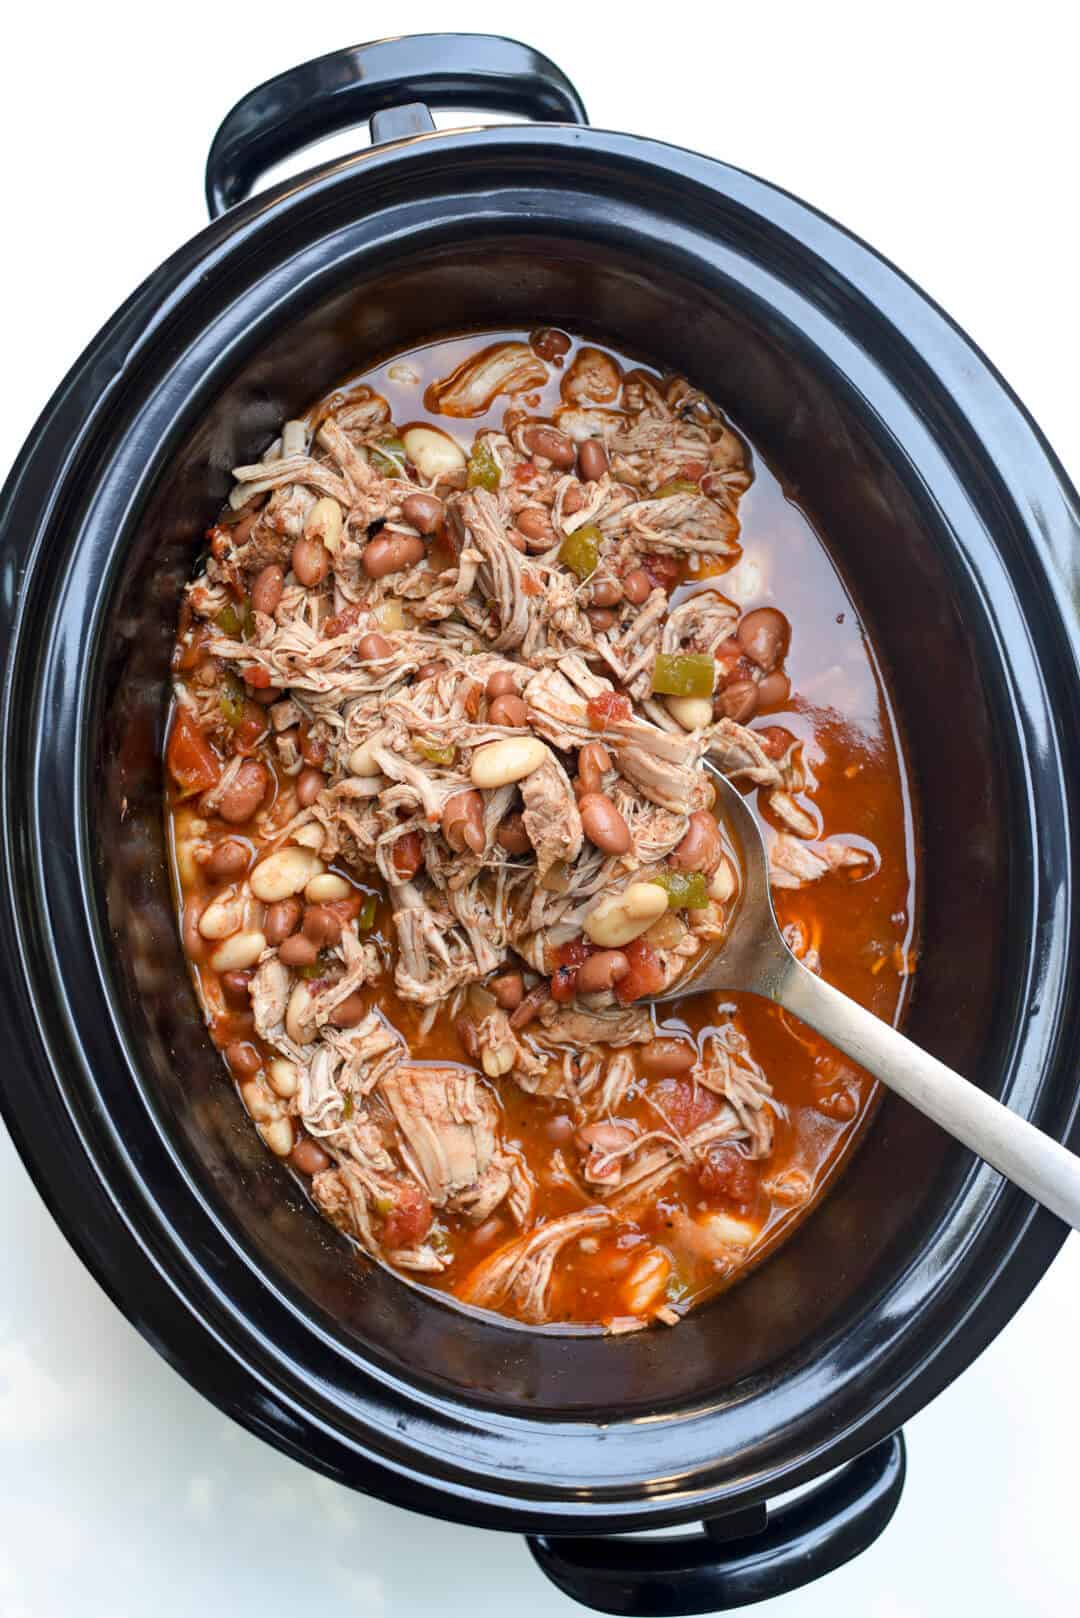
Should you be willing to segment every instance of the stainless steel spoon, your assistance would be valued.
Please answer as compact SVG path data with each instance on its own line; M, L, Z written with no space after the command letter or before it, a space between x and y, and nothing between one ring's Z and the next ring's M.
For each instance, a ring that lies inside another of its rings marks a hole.
M724 945L671 991L655 998L657 1003L691 992L742 990L759 994L794 1014L1074 1228L1080 1228L1080 1158L804 967L789 949L780 932L772 905L765 847L755 819L739 791L709 765L719 796L717 805L735 839L744 880L733 924Z

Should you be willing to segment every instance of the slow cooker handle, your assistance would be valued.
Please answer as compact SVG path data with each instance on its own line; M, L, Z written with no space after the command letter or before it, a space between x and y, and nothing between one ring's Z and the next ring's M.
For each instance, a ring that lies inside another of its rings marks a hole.
M234 105L218 129L208 157L205 184L209 213L214 219L247 196L261 173L307 146L335 132L373 120L372 139L378 141L433 129L428 106L510 113L542 121L587 124L585 108L573 84L546 56L519 42L496 35L446 33L393 38L344 49L304 63L265 82ZM399 108L404 116L392 123L385 116Z
M614 1536L580 1537L528 1536L529 1548L542 1571L566 1596L601 1613L657 1618L728 1611L788 1593L819 1578L859 1555L880 1536L895 1512L905 1482L906 1454L903 1436L898 1432L851 1462L810 1491L777 1510L757 1531L746 1533L739 1518L734 1518L727 1533L723 1517L705 1525L704 1534L656 1538Z

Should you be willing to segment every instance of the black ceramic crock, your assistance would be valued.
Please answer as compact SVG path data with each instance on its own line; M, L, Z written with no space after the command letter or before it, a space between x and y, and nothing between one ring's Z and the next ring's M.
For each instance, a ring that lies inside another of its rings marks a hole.
M327 57L266 84L233 109L214 143L207 174L213 223L143 284L73 367L21 453L0 502L0 633L3 647L2 892L4 1115L33 1177L72 1244L126 1314L186 1378L253 1431L329 1476L409 1507L467 1523L528 1532L539 1564L568 1593L606 1612L659 1614L728 1609L792 1588L848 1559L887 1524L904 1481L900 1426L971 1361L1020 1305L1055 1254L1065 1230L900 1103L886 1101L842 1184L785 1248L741 1285L677 1327L618 1339L541 1334L459 1312L350 1255L253 1136L200 1023L175 932L163 857L159 755L178 594L236 463L255 459L278 425L341 375L398 348L461 329L562 324L685 372L732 410L826 532L887 658L921 792L927 905L912 1036L1059 1138L1080 1146L1075 1124L1078 1029L1074 860L1080 717L1076 496L1036 427L991 367L948 319L883 259L801 202L724 164L643 139L588 129L578 95L548 60L504 39L448 36L388 41ZM259 171L310 140L371 117L375 146L242 201ZM512 111L544 122L434 133L430 104ZM706 1531L654 1540L611 1535L698 1520ZM768 1498L820 1479L765 1523Z

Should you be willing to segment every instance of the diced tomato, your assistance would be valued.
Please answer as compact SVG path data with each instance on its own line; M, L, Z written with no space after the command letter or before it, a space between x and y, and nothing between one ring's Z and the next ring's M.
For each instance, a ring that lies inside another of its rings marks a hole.
M680 573L680 565L677 558L651 553L642 557L640 565L654 587L659 587L669 593L678 581Z
M682 1134L688 1134L715 1115L721 1104L720 1099L703 1085L696 1084L690 1079L667 1079L654 1084L650 1092L658 1107L676 1130Z
M321 633L326 638L336 638L355 626L361 611L360 607L352 603L348 603L340 612L327 619L322 626Z
M222 766L205 737L185 711L181 711L177 716L170 735L166 755L168 767L185 797L200 793L216 784L220 776Z
M550 978L550 992L553 999L560 1003L566 1003L574 997L579 967L560 966Z
M246 685L255 690L270 688L272 681L269 671L260 665L255 664L242 667L242 676Z
M426 1235L432 1223L432 1210L430 1202L421 1188L413 1182L404 1182L398 1188L394 1205L386 1216L382 1231L382 1244L389 1249L413 1247Z
M630 970L615 986L615 994L620 1003L628 1004L645 995L658 993L664 985L664 974L659 954L641 936L621 948L630 963Z
M767 756L772 759L777 760L782 757L796 740L792 733L783 727L770 725L754 729L754 733Z
M516 483L524 485L533 482L537 475L537 469L531 461L524 461L514 468L513 476Z
M542 586L539 581L532 574L525 574L522 578L521 583L522 593L528 597L534 597L542 594Z
M679 470L679 477L692 482L699 482L706 470L706 463L699 460L692 460L684 463Z
M733 1145L720 1145L712 1148L698 1172L699 1185L707 1195L722 1197L743 1213L749 1211L757 1195L758 1173L756 1166Z
M266 711L254 702L246 701L243 705L242 716L232 731L232 749L235 754L247 756L253 753L269 729Z
M416 830L408 831L393 844L393 862L396 873L403 880L409 880L420 867L423 857L423 851L420 835Z
M553 952L554 965L558 968L579 966L595 951L595 947L586 937L582 936L559 945Z
M627 722L632 717L632 708L629 700L624 694L615 692L604 692L589 700L587 704L587 714L590 726L593 730L604 730L609 724Z

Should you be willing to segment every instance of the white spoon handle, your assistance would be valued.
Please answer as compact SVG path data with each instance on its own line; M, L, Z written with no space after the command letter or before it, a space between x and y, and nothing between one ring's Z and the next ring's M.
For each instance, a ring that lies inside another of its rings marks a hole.
M791 966L773 990L776 1000L957 1139L1073 1227L1080 1230L1080 1158L792 959Z

